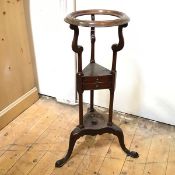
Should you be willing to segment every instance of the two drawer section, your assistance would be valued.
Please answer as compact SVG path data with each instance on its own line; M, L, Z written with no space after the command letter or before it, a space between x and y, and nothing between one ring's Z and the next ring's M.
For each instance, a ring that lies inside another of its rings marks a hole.
M83 78L82 81L83 79L82 87L83 85L83 90L89 90L104 89L108 89L112 87L112 75L108 75L104 76L94 76L90 77L86 76L82 77Z

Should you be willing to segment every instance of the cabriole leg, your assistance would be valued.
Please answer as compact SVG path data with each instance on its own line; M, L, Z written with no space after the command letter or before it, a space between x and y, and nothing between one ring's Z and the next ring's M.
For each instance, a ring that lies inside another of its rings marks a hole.
M119 142L122 149L127 155L128 156L129 156L133 158L138 158L139 156L139 154L138 153L134 151L130 151L130 150L126 148L124 141L124 135L122 130L118 127L114 125L112 127L112 133L118 137Z
M62 167L67 161L70 157L72 153L76 140L80 137L79 136L80 131L79 133L80 129L79 128L75 128L71 133L69 141L69 147L67 153L64 158L61 159L57 161L56 160L55 167Z

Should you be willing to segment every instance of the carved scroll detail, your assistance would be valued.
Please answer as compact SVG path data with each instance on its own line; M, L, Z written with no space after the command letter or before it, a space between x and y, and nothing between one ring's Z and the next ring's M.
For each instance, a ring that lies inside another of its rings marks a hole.
M126 28L128 24L123 24L125 25L121 25L118 27L118 31L119 43L118 44L114 44L112 45L113 55L112 70L114 73L116 70L116 66L117 52L123 49L124 45L123 29L125 26Z
M78 41L79 31L78 26L72 25L70 25L70 27L73 31L74 29L74 37L72 43L72 50L77 53L79 53L83 51L83 47L78 45L78 43L77 45Z
M116 52L122 50L122 49L124 46L124 42L123 31L123 27L127 27L128 24L124 24L126 25L122 25L118 27L118 29L119 43L117 44L113 44L112 46L112 50Z
M78 71L79 73L82 72L82 57L83 47L78 45L78 42L79 30L78 26L72 25L70 25L70 27L73 31L74 29L74 37L72 43L72 50L76 53L78 54Z

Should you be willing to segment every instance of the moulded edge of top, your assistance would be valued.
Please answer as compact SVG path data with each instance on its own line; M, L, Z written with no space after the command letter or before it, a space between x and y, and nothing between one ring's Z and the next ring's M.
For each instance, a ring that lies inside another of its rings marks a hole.
M68 23L72 25L87 27L109 27L122 25L127 24L130 20L128 16L125 13L117 11L112 10L96 9L92 9L90 10L86 10L76 11L71 13L66 16L64 20ZM82 20L76 18L80 16L85 16L83 15L108 15L117 17L117 19L111 20L95 21L97 20Z

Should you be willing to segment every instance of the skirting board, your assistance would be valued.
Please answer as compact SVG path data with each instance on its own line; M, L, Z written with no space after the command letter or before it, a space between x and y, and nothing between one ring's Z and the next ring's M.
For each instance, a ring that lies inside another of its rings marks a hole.
M25 94L12 103L4 109L1 111L0 112L0 131L3 128L9 123L13 120L21 113L29 107L35 102L39 99L38 91L36 87L35 87L29 91Z

